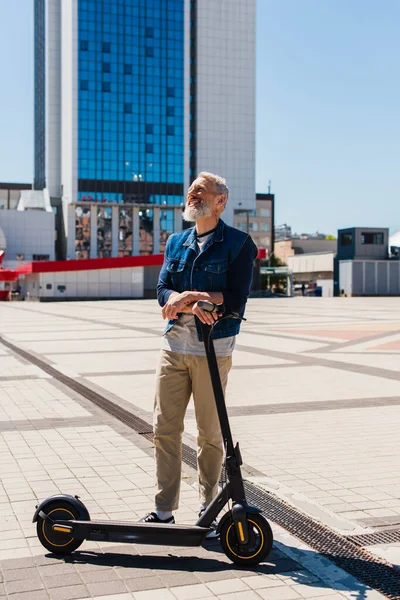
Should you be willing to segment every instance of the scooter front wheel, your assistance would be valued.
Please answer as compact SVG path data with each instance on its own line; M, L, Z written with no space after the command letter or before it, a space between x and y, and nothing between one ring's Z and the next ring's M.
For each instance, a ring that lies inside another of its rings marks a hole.
M51 522L38 516L37 523L37 534L40 541L45 548L51 552L57 554L67 555L74 551L82 544L83 540L76 540L70 532L54 531ZM50 503L45 507L44 511L51 521L63 520L78 520L80 516L75 506L67 501L56 500Z
M247 515L249 534L249 539L246 545L239 542L234 521L228 519L223 525L220 532L220 543L227 557L236 564L242 566L249 566L258 564L266 558L272 549L273 540L273 536L271 528L267 520L260 514L248 514Z

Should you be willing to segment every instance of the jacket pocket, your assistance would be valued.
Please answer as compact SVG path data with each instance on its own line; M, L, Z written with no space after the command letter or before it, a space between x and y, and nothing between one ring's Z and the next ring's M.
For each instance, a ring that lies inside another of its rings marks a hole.
M204 266L204 270L205 276L206 281L207 291L223 291L226 287L226 280L229 264L227 260L221 261L216 262L211 262Z
M185 262L174 259L169 259L167 266L167 268L171 282L172 288L179 292L185 291L184 287L187 271L188 270L184 268L187 266Z

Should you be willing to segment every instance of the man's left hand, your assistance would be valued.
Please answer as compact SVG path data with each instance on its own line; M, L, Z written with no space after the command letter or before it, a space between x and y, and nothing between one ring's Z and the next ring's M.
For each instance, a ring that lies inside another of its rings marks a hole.
M178 313L183 312L184 309L190 302L188 295L185 291L181 293L175 293L171 294L167 302L162 309L162 315L164 319L178 319Z

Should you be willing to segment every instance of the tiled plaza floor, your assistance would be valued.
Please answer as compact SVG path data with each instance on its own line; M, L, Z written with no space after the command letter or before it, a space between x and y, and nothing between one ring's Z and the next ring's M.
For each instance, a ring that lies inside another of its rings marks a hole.
M71 599L156 600L201 598L289 600L293 598L381 598L272 522L276 542L268 562L248 572L232 566L215 542L189 549L85 543L68 561L46 553L37 539L32 519L35 503L56 492L79 494L94 518L135 520L152 508L154 467L151 443L0 342L0 595L13 600ZM234 437L240 441L246 479L288 501L305 513L346 536L386 530L400 530L400 332L400 299L343 299L299 298L250 300L235 352L226 396ZM155 369L164 325L156 301L45 303L9 303L0 305L0 336L4 339L150 422L153 399ZM180 508L176 516L179 523L195 521L198 509L194 472L184 465ZM369 547L374 554L400 565L400 542ZM194 449L196 431L192 405L188 407L184 441Z

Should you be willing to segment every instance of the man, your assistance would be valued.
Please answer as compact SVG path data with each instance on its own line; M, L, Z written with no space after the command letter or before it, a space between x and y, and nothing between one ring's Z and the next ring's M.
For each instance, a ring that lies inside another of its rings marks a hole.
M192 393L198 430L198 481L201 513L217 494L223 458L222 437L202 338L201 323L213 324L218 317L199 308L198 300L206 300L218 305L224 304L227 310L243 315L251 284L253 263L258 251L249 235L225 224L220 218L228 198L229 191L224 178L202 171L189 188L183 217L186 221L195 222L195 227L170 236L167 242L163 266L160 273L157 290L163 318L168 319L158 367L154 412L154 436L156 471L155 510L144 517L141 522L158 523L174 523L173 511L178 508L181 474L181 439L184 428L184 415ZM226 319L215 325L213 336L222 384L225 391L236 336L240 327L240 320Z

